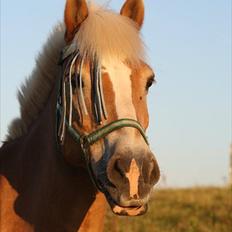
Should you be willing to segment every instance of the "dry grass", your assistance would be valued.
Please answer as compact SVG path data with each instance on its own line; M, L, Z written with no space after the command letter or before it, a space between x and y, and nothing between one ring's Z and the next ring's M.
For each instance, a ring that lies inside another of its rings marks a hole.
M156 191L149 204L149 212L144 216L132 218L115 216L109 211L107 215L105 226L105 232L228 232L232 231L232 189L224 188L195 188L191 189L179 189L157 190Z

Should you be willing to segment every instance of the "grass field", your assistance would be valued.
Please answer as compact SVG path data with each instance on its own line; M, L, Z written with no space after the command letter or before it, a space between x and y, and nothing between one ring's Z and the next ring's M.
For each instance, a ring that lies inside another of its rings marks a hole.
M133 218L125 217L120 217L113 215L109 210L108 212L105 225L105 232L232 232L232 189L226 188L195 188L191 189L174 189L156 190L149 204L149 210L147 215Z

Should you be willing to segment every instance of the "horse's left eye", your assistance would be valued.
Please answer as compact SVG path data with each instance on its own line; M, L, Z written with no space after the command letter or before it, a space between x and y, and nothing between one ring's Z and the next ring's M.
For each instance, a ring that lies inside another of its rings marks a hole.
M152 86L155 81L154 77L153 77L149 78L149 80L147 82L146 86L146 90L147 90Z

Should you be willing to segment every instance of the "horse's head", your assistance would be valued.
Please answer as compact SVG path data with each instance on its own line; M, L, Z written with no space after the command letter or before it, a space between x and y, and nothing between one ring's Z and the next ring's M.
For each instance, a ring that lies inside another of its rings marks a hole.
M122 215L138 215L146 212L146 206L151 190L159 178L159 168L153 153L150 149L144 132L148 126L149 120L147 105L147 96L149 88L154 81L154 74L152 70L143 60L143 44L140 38L139 31L142 25L144 17L144 6L142 0L127 0L119 15L100 8L89 10L85 0L67 0L65 14L66 33L65 38L67 46L63 53L63 61L64 75L62 79L62 96L60 101L63 108L60 121L59 135L62 141L66 128L76 141L76 145L81 144L90 174L99 188L105 195L114 213ZM76 154L70 152L67 158L70 162L74 162Z

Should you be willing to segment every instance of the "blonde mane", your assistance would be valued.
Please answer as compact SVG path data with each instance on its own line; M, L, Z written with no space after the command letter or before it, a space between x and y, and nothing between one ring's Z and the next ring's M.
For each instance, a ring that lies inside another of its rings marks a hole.
M99 63L104 59L119 59L123 61L127 61L132 64L138 64L140 60L144 60L144 46L137 27L135 23L130 19L115 13L110 10L99 7L94 7L90 6L88 17L82 24L73 41L77 46L80 52L80 55L89 59L97 58ZM39 56L36 61L36 66L29 77L21 87L18 93L18 98L20 105L20 117L13 120L9 127L8 132L7 140L13 140L27 133L30 126L39 115L47 101L55 82L60 74L60 68L58 64L60 53L65 46L64 36L65 28L62 24L58 24L53 31Z

